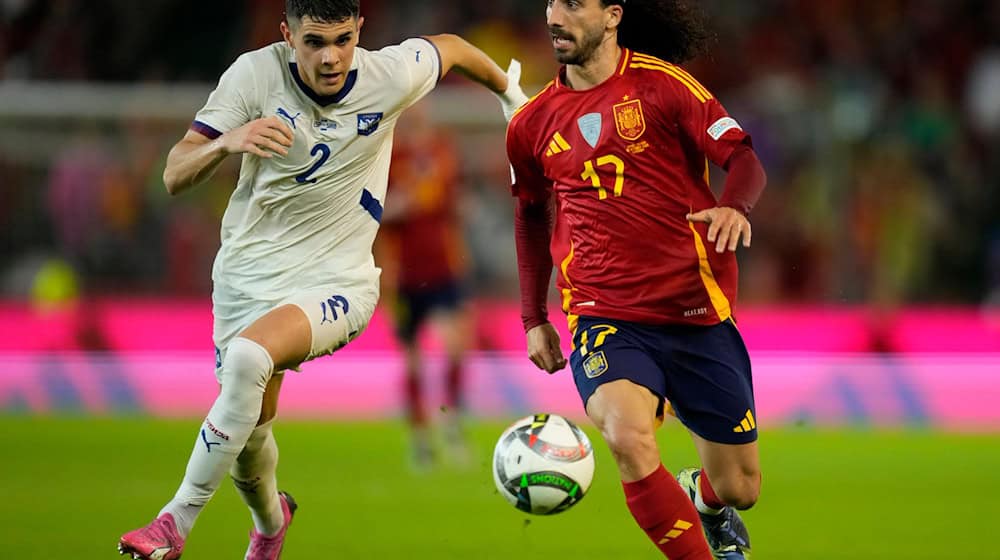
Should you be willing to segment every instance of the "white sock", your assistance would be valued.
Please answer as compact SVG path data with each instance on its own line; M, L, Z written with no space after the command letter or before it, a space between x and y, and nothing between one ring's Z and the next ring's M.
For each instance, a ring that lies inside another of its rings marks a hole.
M273 421L268 421L254 429L243 450L237 458L230 471L235 487L250 510L256 530L263 535L273 535L278 533L284 525L284 517L277 489L276 476L276 468L278 460L278 449L271 428Z
M260 416L264 390L273 371L273 363L269 354L262 346L248 339L237 337L229 344L222 367L222 389L201 427L188 463L185 476L175 496L159 513L172 513L181 537L187 538L200 512L211 498L243 449Z

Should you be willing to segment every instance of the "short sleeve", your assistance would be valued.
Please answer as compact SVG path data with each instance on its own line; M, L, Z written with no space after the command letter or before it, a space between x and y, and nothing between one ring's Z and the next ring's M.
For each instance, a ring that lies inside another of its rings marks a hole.
M397 63L397 67L402 66L398 72L393 72L394 79L399 81L404 93L403 102L404 108L414 104L435 88L441 77L442 68L440 54L435 46L430 40L421 37L408 39L399 44L383 48L380 53L388 56Z
M242 55L222 75L216 88L210 95L205 105L197 114L191 129L213 139L228 131L235 129L253 120L259 111L254 100L257 96L258 85L253 64L248 55Z
M533 147L526 133L523 115L517 115L511 122L508 128L506 143L508 157L511 167L511 191L513 196L533 202L542 202L547 200L551 192L552 181L547 178L535 157Z

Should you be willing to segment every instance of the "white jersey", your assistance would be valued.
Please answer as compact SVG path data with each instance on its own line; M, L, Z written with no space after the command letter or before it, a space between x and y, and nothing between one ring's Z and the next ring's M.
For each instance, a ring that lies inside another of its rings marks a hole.
M213 138L261 117L278 116L294 131L294 140L287 156L268 159L249 154L243 156L239 180L221 223L221 247L213 266L213 282L238 291L253 299L278 300L296 291L328 285L377 285L379 269L375 267L371 250L377 231L387 186L394 126L400 113L428 93L441 77L441 63L436 48L426 39L416 38L372 52L357 47L344 87L335 96L321 97L302 82L295 64L294 50L282 42L240 56L224 74L191 128Z

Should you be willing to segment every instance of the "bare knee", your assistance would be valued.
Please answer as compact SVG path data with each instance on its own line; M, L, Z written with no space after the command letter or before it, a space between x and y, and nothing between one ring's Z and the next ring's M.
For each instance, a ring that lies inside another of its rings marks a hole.
M658 466L661 460L653 432L649 430L630 425L610 423L601 427L602 434L625 480L638 480L644 477Z
M745 510L753 507L759 498L761 482L761 475L759 471L742 470L715 478L709 478L712 488L721 501L739 510Z
M600 386L586 404L587 413L601 432L614 457L625 482L637 481L646 477L660 465L660 458L654 434L656 426L655 421L655 410L659 399L646 388L634 384L626 380L615 380Z

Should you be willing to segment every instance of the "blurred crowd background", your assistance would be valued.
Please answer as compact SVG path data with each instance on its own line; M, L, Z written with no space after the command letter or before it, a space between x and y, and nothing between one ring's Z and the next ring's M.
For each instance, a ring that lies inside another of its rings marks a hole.
M1000 305L1000 2L991 0L712 0L701 2L717 38L710 52L687 65L751 134L769 175L769 187L753 214L754 248L741 254L743 303L924 304ZM13 299L69 297L80 292L102 295L208 296L220 217L235 181L238 159L233 157L209 184L171 200L160 179L167 149L179 138L223 70L240 53L279 39L282 0L217 0L210 2L163 0L0 0L0 297ZM502 117L492 98L451 76L428 100L433 118L458 152L462 216L471 290L483 297L514 297L517 288ZM523 61L525 90L533 94L555 74L542 0L362 0L362 46L373 50L414 35L455 31L479 46L504 66L512 56Z

